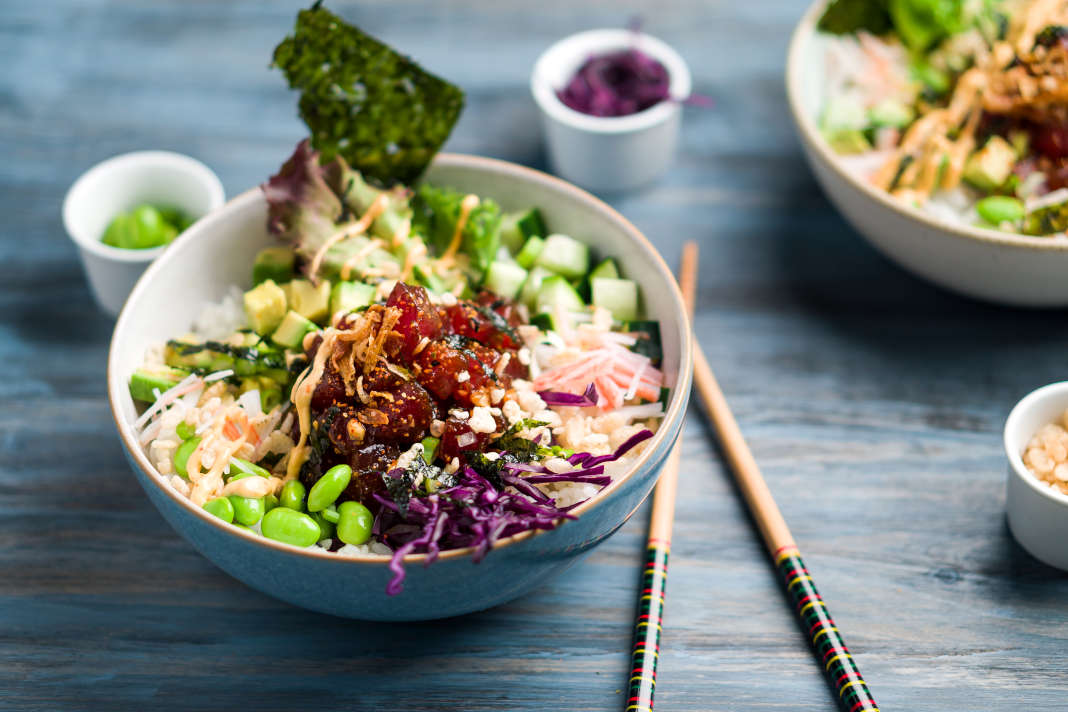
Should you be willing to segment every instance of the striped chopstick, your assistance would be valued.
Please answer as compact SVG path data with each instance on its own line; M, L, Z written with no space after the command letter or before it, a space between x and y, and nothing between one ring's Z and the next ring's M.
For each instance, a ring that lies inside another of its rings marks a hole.
M681 433L666 460L655 489L634 634L634 642L625 710L629 712L651 712L653 705L668 563L677 489L681 438ZM695 300L698 254L697 243L690 241L684 246L679 273L679 283L688 315L692 319Z
M732 414L710 366L699 345L695 345L694 381L741 491L779 573L803 631L807 636L842 709L847 712L878 711L875 702L801 558L800 553Z

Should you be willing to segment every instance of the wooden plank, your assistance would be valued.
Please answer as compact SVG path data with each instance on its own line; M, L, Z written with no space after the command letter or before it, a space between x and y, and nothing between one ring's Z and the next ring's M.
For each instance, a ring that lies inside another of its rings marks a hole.
M683 239L702 240L697 332L776 498L878 701L887 709L971 710L1060 709L1068 689L1059 661L1068 639L1064 608L1068 578L1023 554L1005 529L1000 428L1010 406L1027 390L1064 376L1064 314L997 309L949 296L899 271L867 247L829 206L803 163L787 113L781 79L786 39L802 8L790 2L733 3L671 0L653 10L641 3L379 1L335 4L341 12L464 86L470 103L448 148L544 166L537 114L526 88L529 66L542 48L576 29L622 25L634 14L688 57L699 89L716 100L713 110L686 108L681 150L671 174L648 191L612 199L674 263ZM294 6L246 1L219 3L42 0L8 4L0 19L0 190L0 265L0 357L6 375L0 388L0 708L15 710L272 709L305 704L361 709L620 710L646 513L644 509L579 567L518 602L479 615L422 625L376 625L321 617L266 598L223 575L169 530L128 473L110 421L102 383L111 322L95 311L57 214L66 187L84 169L115 152L156 147L188 152L214 166L232 195L265 179L302 135L293 96L267 65L271 48L290 27ZM657 709L835 709L704 425L696 416L686 424Z

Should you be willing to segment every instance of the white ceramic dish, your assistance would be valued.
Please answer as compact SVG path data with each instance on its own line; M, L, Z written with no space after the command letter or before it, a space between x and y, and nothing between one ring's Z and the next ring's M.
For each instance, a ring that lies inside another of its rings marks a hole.
M818 132L817 120L822 103L823 77L815 43L816 25L827 1L818 0L807 11L793 35L787 58L786 83L790 107L807 159L826 194L847 219L876 249L908 270L943 287L971 297L1011 305L1037 307L1068 307L1068 239L1021 236L982 228L951 225L894 198L844 171L838 158Z
M1022 460L1022 455L1028 442L1041 427L1052 422L1058 422L1068 406L1068 382L1058 382L1039 388L1022 399L1013 409L1007 419L1004 431L1004 445L1009 462L1007 492L1007 512L1010 529L1021 546L1038 559L1059 569L1068 570L1068 496L1048 486L1030 473Z
M205 164L185 155L162 151L140 151L117 156L97 164L75 181L64 199L63 218L65 229L77 247L94 297L103 310L114 317L118 314L137 280L149 264L165 250L166 246L142 250L123 249L103 244L100 240L110 221L118 214L143 203L163 204L179 208L193 218L198 218L226 202L223 187L217 176Z
M566 179L588 189L609 192L631 190L653 181L667 169L675 153L681 113L680 101L664 101L636 114L619 117L595 117L571 109L557 98L556 90L565 86L582 64L593 55L634 47L661 62L668 71L671 96L681 101L691 94L691 75L681 56L667 44L651 36L624 29L602 29L578 33L560 40L544 52L535 63L531 78L531 91L542 113L544 130L550 161L554 171Z
M432 566L424 567L425 555L406 556L405 592L395 597L386 596L389 557L378 555L342 556L283 544L226 524L175 492L156 470L140 445L132 424L138 415L127 386L129 375L142 363L146 348L186 331L205 304L220 300L232 285L247 287L253 258L259 249L278 242L267 230L267 204L260 189L240 195L190 228L152 265L138 283L116 324L108 360L108 391L117 430L135 476L166 520L216 565L251 586L297 605L341 616L381 620L421 620L462 614L508 601L540 585L575 562L620 527L652 489L663 460L679 432L689 398L692 369L692 337L679 292L670 271L647 239L618 213L589 194L551 176L510 163L471 156L439 154L427 172L427 180L496 199L507 211L537 205L555 229L583 238L603 254L615 257L625 272L640 283L646 314L660 322L665 379L672 391L661 426L628 471L620 475L601 493L571 511L577 518L545 533L524 532L500 541L482 563L472 564L470 549L445 551Z

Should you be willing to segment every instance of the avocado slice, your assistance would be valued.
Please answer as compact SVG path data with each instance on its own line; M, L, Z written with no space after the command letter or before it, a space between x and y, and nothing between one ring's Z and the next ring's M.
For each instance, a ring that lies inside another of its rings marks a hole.
M824 132L824 136L831 148L837 153L846 155L863 153L869 151L872 147L861 131L852 129L843 129L831 132Z
M253 285L257 285L269 279L280 285L292 279L295 275L295 252L287 247L268 247L257 253L253 265L252 277Z
M285 348L292 349L300 349L305 335L310 332L316 331L318 327L312 322L297 312L290 310L286 314L279 326L271 337L272 341Z
M330 309L331 283L325 280L316 285L305 279L295 279L283 286L289 309L296 312L312 322L324 322L330 317Z
M267 335L274 331L282 320L287 310L287 300L285 292L272 279L267 279L244 294L244 307L249 324L256 333L262 335Z
M375 286L358 282L338 282L332 289L330 304L330 311L332 315L341 312L350 312L368 306L374 302L376 291Z
M1002 186L1011 174L1016 162L1016 153L1014 147L1005 140L999 136L992 136L982 149L972 154L967 160L963 173L963 179L982 191L992 191Z
M166 366L155 366L136 370L130 377L129 388L132 399L152 404L157 400L155 393L156 389L161 393L168 390L189 375L188 371Z
M889 127L900 128L909 124L914 119L914 112L910 107L895 99L885 99L869 110L868 117L872 125L878 127Z

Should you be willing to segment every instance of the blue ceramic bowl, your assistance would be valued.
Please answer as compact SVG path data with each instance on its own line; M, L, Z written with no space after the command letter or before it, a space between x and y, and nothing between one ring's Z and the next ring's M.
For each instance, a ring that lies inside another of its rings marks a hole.
M548 532L524 533L504 540L479 564L472 563L470 550L448 551L427 568L424 555L406 556L407 576L402 594L391 597L384 592L390 576L387 556L342 557L322 551L298 549L227 525L174 492L162 479L141 448L132 424L138 415L125 383L143 359L146 348L186 331L205 303L219 301L232 285L247 287L253 254L274 241L266 232L266 204L258 188L240 195L187 230L142 276L117 321L109 354L108 389L115 422L132 469L151 500L171 526L220 568L248 585L297 606L340 616L372 620L424 620L459 615L488 608L524 595L573 564L624 524L651 491L663 462L680 429L689 396L692 371L692 341L681 298L671 273L655 250L633 225L597 198L551 176L510 163L468 156L440 155L429 170L428 180L496 199L506 211L537 204L555 231L571 234L593 245L599 253L616 257L626 274L641 284L646 312L661 324L666 379L672 391L663 424L632 468L597 496L574 510L577 517Z

